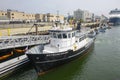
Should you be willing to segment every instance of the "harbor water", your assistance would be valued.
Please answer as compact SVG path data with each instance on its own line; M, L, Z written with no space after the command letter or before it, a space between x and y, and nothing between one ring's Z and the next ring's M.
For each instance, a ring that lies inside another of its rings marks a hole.
M28 67L23 68L20 70L16 72L12 75L4 79L7 80L120 80L120 26L114 26L116 27L111 27L113 28L105 31L107 32L103 33L99 33L96 38L95 42L94 47L88 54L83 57L73 61L67 64L65 64L50 71L46 74L38 77L34 69L31 65L26 66Z

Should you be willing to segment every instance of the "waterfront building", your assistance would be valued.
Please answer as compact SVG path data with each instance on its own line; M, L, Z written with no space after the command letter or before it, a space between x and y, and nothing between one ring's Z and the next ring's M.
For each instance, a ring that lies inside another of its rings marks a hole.
M47 18L47 21L50 22L60 21L60 22L64 21L64 16L62 15L60 15L48 13L46 14Z
M59 22L64 21L64 16L63 15L55 14L48 13L46 14L38 14L40 13L34 14L22 12L15 10L8 9L7 11L0 11L0 20L7 20L5 19L9 20L10 24L12 22L13 23L17 23L15 22L20 23L24 23L28 22L26 23L33 22L37 22L35 21L40 22L42 22L40 21L45 22L50 22L61 21Z
M36 18L37 22L40 22L43 21L41 22L45 21L45 14L41 14L37 13L36 15L35 13L35 20Z
M0 17L5 17L6 16L7 18L7 11L0 11Z
M23 17L24 21L29 22L35 22L36 21L35 18L35 14L26 13L25 12L23 16L25 17Z
M9 23L9 17L8 19L7 11L0 11L0 24L3 23Z
M83 21L87 22L91 22L92 20L93 14L86 10L84 10L83 13Z
M93 19L93 15L94 17L93 13L90 13L90 12L86 10L82 10L78 9L79 10L74 11L74 18L77 20L82 20L84 22L91 22Z
M77 21L83 19L83 11L79 9L75 11L74 12L74 17Z
M95 15L94 18L95 23L96 22L100 22L101 18L100 16Z
M0 11L0 20L8 20L8 16L7 11Z
M15 21L20 21L24 19L24 12L19 12L16 10L12 10L8 9L7 11L8 17L10 20Z
M24 22L30 21L28 22L32 21L35 21L35 14L30 14L22 12L16 10L12 10L8 9L7 12L8 17L10 21L26 21Z

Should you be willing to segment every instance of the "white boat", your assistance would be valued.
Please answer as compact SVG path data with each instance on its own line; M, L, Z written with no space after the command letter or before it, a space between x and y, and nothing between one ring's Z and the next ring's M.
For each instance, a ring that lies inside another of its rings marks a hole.
M94 43L95 38L93 37L88 37L88 33L81 33L78 31L66 26L62 27L54 27L53 29L49 30L51 36L50 41L50 43L46 45L42 46L44 45L39 45L35 47L32 48L26 52L27 55L30 60L30 61L33 65L35 69L38 74L39 75L40 75L45 72L51 69L64 63L68 62L77 58L84 55L87 52L91 49Z

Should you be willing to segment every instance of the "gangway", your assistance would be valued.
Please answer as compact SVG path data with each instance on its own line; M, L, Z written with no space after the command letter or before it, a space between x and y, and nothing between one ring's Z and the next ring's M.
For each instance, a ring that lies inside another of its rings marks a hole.
M0 37L0 50L5 49L12 48L21 47L34 45L43 44L49 43L50 36L48 35L27 35L23 36L4 36Z

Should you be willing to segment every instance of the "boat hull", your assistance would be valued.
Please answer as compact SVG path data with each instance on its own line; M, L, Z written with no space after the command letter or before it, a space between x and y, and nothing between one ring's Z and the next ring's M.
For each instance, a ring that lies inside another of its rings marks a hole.
M4 62L0 64L0 79L4 78L8 75L12 74L13 73L17 70L21 68L29 63L29 60L26 55L22 55L22 56L17 57L10 60Z
M113 17L109 19L109 23L113 24L114 25L120 25L120 17Z
M76 50L77 51L70 50L63 52L55 54L56 53L44 54L27 54L27 55L31 62L34 66L36 71L38 74L39 75L41 75L50 70L60 65L71 61L75 59L80 57L81 56L85 55L89 50L91 50L94 44L94 39L92 42L86 45L80 49Z

